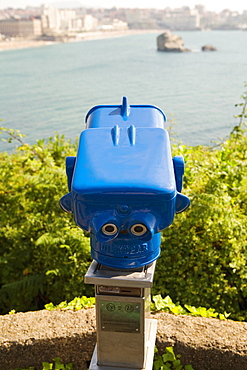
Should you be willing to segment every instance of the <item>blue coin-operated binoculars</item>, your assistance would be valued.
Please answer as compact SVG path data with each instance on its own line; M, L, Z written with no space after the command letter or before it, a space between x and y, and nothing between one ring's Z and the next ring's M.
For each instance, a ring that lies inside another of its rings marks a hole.
M121 269L137 268L149 264L158 258L160 253L160 232L169 226L173 221L175 213L183 212L189 205L189 200L186 196L181 194L184 169L184 163L183 158L179 156L172 159L168 134L164 127L165 115L159 108L149 105L129 105L125 96L121 105L105 105L93 107L86 116L87 129L81 133L77 157L67 157L66 165L69 193L62 197L60 203L63 210L73 214L76 224L85 231L90 232L91 248L91 254L94 259L101 264L112 268Z
M153 366L153 357L157 325L157 320L151 318L149 310L150 296L156 261L160 253L160 232L172 223L175 214L184 211L189 205L189 199L181 194L184 169L183 157L172 157L168 134L164 127L165 115L159 108L149 105L129 105L125 96L121 105L96 106L90 110L86 117L87 129L81 133L77 157L67 157L66 164L69 192L59 201L63 210L73 213L76 225L90 233L91 251L93 261L84 278L85 283L95 284L96 306L97 342L90 366L90 370L127 370L151 370Z

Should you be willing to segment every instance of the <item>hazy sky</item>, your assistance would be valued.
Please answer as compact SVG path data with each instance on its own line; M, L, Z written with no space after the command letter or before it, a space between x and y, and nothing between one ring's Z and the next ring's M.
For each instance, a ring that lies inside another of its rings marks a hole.
M204 4L207 10L217 11L218 12L222 10L227 8L231 10L238 10L240 13L243 9L247 10L247 0L196 0L198 1L190 0L42 0L0 0L0 9L9 7L18 8L24 8L28 5L38 6L42 3L53 3L57 2L66 4L66 5L78 3L87 6L113 7L111 6L124 7L155 8L161 8L169 7L173 8L180 7L185 5L189 6L193 8L195 4Z

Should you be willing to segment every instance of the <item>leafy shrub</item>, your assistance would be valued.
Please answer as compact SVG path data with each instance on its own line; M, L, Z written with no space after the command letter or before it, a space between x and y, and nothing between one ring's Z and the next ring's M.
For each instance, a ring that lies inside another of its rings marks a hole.
M73 368L73 363L63 364L62 363L59 357L53 359L53 363L42 362L42 366L43 366L42 370L72 370Z
M155 348L154 362L153 367L154 370L194 370L194 368L190 365L183 365L180 360L181 356L180 354L176 356L174 352L173 347L167 347L165 348L165 352L163 355L159 355L157 349Z
M81 297L76 297L71 301L70 302L64 301L57 305L55 305L52 303L47 304L45 305L45 309L51 311L60 309L65 310L71 310L75 311L80 310L83 308L89 308L94 306L95 304L95 297L89 297L83 296Z
M224 314L216 312L211 308L207 309L204 307L196 307L185 304L183 308L180 304L175 304L169 296L168 296L163 299L160 294L152 297L152 299L150 307L152 312L162 311L171 313L175 315L187 315L201 317L206 317L217 318L222 320L226 320L231 314L225 312ZM63 301L57 305L55 305L51 302L47 304L45 304L44 308L49 311L58 310L71 310L75 311L95 306L96 301L96 297L89 297L84 296L80 297L75 297L71 302ZM15 314L16 310L12 309L8 314Z
M246 270L247 248L247 162L246 110L247 96L243 95L244 101L241 105L240 123L233 130L227 139L214 147L205 146L191 147L177 144L173 146L174 155L180 154L184 156L186 164L184 180L184 193L191 198L191 207L185 212L176 216L173 225L163 232L161 251L161 256L157 263L153 288L153 294L165 296L169 295L176 304L196 306L212 307L218 312L231 312L231 318L240 320L247 319L247 274ZM74 223L71 216L62 212L58 205L59 198L66 193L65 156L75 154L76 145L57 135L46 142L42 140L31 146L24 144L22 136L16 131L1 129L6 133L19 141L21 145L16 152L11 154L0 152L1 171L0 176L0 307L1 313L9 312L13 308L19 311L42 308L49 302L56 304L64 300L70 300L77 296L94 294L91 285L83 285L83 278L91 259L89 251L89 239Z
M210 308L208 309L204 307L197 307L186 304L185 304L183 308L180 304L175 304L169 296L168 296L163 299L160 294L152 297L151 308L152 311L163 311L178 315L182 314L183 315L187 315L200 317L217 318L222 320L226 320L230 315L230 314L225 312L224 314L216 312L215 313L215 309Z
M73 370L73 363L63 364L60 359L61 358L57 357L55 358L54 358L52 363L44 362L42 362L42 370ZM35 370L35 368L33 367L27 367L29 368L24 368L12 369L15 370Z
M57 135L46 142L40 140L34 145L30 146L23 143L16 152L9 154L4 152L0 152L1 171L0 176L0 222L1 226L0 233L0 312L5 313L14 308L18 311L23 311L43 308L44 304L51 301L58 303L66 299L70 300L76 296L83 294L92 295L93 291L91 286L83 284L83 278L91 260L89 250L89 240L82 231L77 228L69 215L62 212L59 206L59 198L67 192L65 169L65 156L74 154L76 150L76 145ZM5 130L9 134L22 141L22 137L17 131Z
M173 347L166 347L165 352L163 355L159 355L157 350L155 347L154 364L154 370L194 370L192 366L191 365L187 365L183 366L180 361L181 355L177 355L177 356L174 354ZM73 363L63 364L62 363L59 357L53 359L53 363L42 362L42 370L72 370L73 368ZM23 368L13 369L16 370L34 370L34 367L31 367L27 368Z
M220 312L231 312L231 318L240 320L247 319L247 274L246 270L247 250L247 142L245 118L247 97L244 96L245 101L239 125L235 127L227 139L219 145L214 147L205 146L191 147L180 145L173 147L175 154L180 154L184 156L186 164L184 180L184 193L191 198L191 207L185 212L176 216L173 225L163 232L161 257L158 261L155 275L154 294L168 295L176 302L182 304L189 302L194 306L212 307Z

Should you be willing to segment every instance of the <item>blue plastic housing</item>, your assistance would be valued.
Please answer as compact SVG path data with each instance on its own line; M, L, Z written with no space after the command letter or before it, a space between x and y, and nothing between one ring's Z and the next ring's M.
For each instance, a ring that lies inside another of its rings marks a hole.
M120 106L96 106L89 111L86 117L87 129L81 133L77 157L66 157L66 169L69 192L59 201L62 209L73 214L77 225L90 233L92 257L101 264L117 269L136 268L150 263L157 259L160 253L160 231L168 227L173 221L175 213L181 212L189 206L189 199L180 193L182 189L182 179L184 171L184 162L182 157L176 157L172 159L168 134L164 127L166 118L163 112L155 106L141 105L129 105L125 96Z

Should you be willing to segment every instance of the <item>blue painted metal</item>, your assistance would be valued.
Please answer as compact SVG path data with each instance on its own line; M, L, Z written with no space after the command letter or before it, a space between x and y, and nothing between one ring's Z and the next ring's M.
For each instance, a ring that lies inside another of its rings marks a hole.
M182 157L176 157L172 159L168 134L164 127L166 119L164 114L159 108L149 105L129 105L125 96L121 105L105 105L93 107L86 116L87 129L81 133L77 157L67 157L66 165L69 193L60 199L62 209L73 214L77 225L84 230L90 232L91 248L91 256L101 264L117 269L136 268L150 263L157 259L160 253L160 232L169 226L173 221L175 213L183 212L189 205L189 199L181 194L184 169L184 162Z

